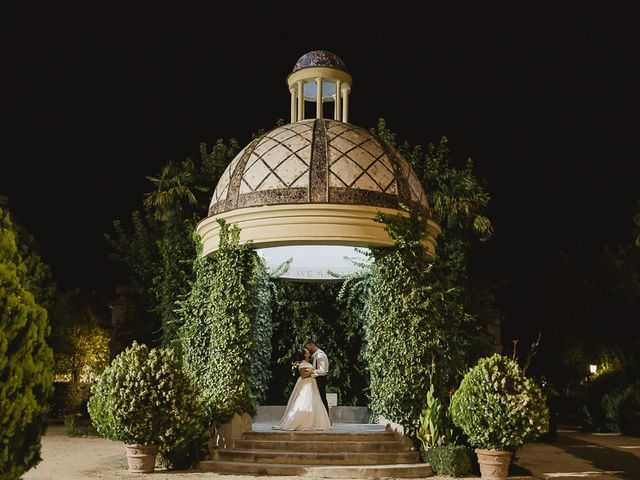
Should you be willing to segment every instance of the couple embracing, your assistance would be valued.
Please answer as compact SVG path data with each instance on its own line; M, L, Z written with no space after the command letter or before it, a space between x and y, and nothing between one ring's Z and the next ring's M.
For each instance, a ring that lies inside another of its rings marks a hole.
M289 400L284 414L279 424L272 428L282 430L330 430L331 424L328 413L328 407L326 396L327 375L329 370L329 361L326 353L319 349L315 342L308 342L305 348L298 350L296 361L299 376Z

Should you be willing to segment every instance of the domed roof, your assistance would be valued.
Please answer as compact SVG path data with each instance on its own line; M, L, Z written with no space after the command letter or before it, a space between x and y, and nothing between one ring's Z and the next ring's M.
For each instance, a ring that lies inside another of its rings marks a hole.
M324 204L359 205L398 209L403 203L427 219L431 217L424 189L408 162L392 147L365 129L351 124L325 119L312 119L281 126L255 139L236 156L222 175L214 191L209 210L210 216L241 208L290 204Z
M307 53L300 57L293 68L293 72L306 68L317 67L326 67L333 68L347 72L344 62L336 55L330 52L322 50L315 50Z

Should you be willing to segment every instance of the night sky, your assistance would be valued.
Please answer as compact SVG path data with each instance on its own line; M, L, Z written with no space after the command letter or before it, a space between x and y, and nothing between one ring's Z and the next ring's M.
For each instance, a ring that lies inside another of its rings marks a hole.
M4 14L2 127L0 193L9 196L13 213L38 239L43 255L63 287L80 286L110 294L118 280L108 259L104 236L115 219L127 219L151 187L144 176L157 174L164 162L197 155L199 143L233 136L245 145L253 132L289 115L289 94L284 80L299 57L311 49L331 50L343 59L354 79L350 103L350 122L370 128L382 116L402 140L425 144L447 136L459 166L472 157L479 176L486 180L492 197L489 213L497 232L485 251L487 273L509 282L503 300L510 325L525 325L539 289L549 274L558 251L567 251L586 265L596 257L604 244L630 240L635 202L640 199L640 169L638 159L638 34L630 11L463 9L418 13L399 1L377 7L365 2L362 12L331 1L316 9L313 4L276 3L258 8L234 3L228 11L193 11L112 9L31 5Z

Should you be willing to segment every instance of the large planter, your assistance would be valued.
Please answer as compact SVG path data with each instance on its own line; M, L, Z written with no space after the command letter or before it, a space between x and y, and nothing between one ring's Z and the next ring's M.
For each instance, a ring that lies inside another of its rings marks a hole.
M475 449L477 455L481 473L481 478L491 480L499 480L508 478L508 472L512 454L510 451L498 450Z
M128 469L129 472L142 473L150 473L154 472L156 458L158 451L158 446L152 445L147 445L133 444L129 445L125 444L126 454L129 468Z

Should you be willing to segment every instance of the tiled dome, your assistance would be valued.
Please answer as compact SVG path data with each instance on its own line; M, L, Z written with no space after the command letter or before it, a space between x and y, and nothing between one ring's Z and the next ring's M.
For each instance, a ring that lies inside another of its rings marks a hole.
M326 67L333 68L347 72L344 62L336 55L330 52L322 50L318 50L309 52L300 57L293 68L293 72L306 68L317 67Z
M241 151L230 164L221 177L213 194L209 210L210 217L239 208L289 204L319 204L364 205L397 209L404 204L421 214L425 219L431 217L425 192L408 162L393 148L364 128L334 120L314 119L281 126L257 138Z

